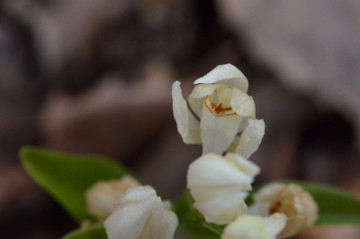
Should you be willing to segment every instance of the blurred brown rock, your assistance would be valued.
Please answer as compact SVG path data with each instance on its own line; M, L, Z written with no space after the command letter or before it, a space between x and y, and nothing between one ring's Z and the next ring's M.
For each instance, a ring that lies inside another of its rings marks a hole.
M273 70L287 86L310 96L317 101L323 102L340 112L348 116L356 125L358 133L360 133L360 50L360 2L355 0L338 1L334 0L320 0L308 2L299 0L291 1L282 0L278 1L252 0L235 1L231 0L218 0L217 2L222 18L229 28L238 35L240 39L245 39L252 57Z
M62 94L50 96L41 111L39 119L39 126L43 133L46 145L51 148L72 152L93 153L117 157L124 161L141 148L143 144L157 133L171 114L170 87L172 76L169 69L162 65L157 64L149 66L142 79L130 84L118 81L118 76L106 76L97 86L78 96L73 97Z

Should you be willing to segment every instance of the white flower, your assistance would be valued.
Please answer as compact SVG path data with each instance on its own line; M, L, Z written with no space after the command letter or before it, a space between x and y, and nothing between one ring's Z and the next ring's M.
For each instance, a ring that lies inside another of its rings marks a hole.
M87 208L89 212L95 216L101 221L105 220L112 212L114 210L115 202L119 200L125 193L127 189L132 187L139 186L139 184L136 180L129 176L125 176L122 178L117 180L103 181L98 182L91 187L87 190L86 195Z
M155 190L149 186L138 186L127 190L125 194L116 205L116 209L106 220L104 224L108 238L111 239L169 239L173 238L178 222L177 216L171 211L164 208L162 201L156 194Z
M286 215L288 219L286 226L282 232L280 233L278 238L287 238L312 227L317 220L318 212L318 208L316 203L310 194L302 189L299 185L291 184L287 185L279 183L272 183L262 188L254 197L255 203L250 207L249 211L253 214L257 214L265 216L275 213L282 213Z
M229 152L225 157L210 153L202 156L190 164L187 176L187 186L190 190L190 192L195 201L194 206L197 209L203 214L207 222L219 224L226 224L232 221L239 215L247 211L247 207L244 200L247 196L249 191L252 189L251 184L255 175L259 173L259 167L241 156Z
M248 89L248 81L241 71L230 64L225 64L216 67L206 75L196 80L193 84L197 84L188 98L189 108L181 93L180 82L174 82L172 89L173 105L174 116L177 124L178 130L182 137L185 143L194 144L203 144L203 154L211 152L221 154L231 145L234 140L239 144L232 147L235 152L247 158L258 148L264 133L265 127L264 120L255 120L255 104L253 98L246 93ZM246 135L236 136L243 131L247 132Z
M238 217L235 221L226 226L220 239L275 239L277 234L283 229L286 223L286 217L284 214L276 213L269 217L265 218L258 216L247 215L242 215Z

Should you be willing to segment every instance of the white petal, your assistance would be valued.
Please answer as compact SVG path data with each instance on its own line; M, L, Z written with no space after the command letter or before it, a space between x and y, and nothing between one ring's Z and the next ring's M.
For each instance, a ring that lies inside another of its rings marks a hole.
M128 189L126 193L118 203L117 210L108 217L104 224L108 238L113 239L169 239L173 237L178 221L175 214L172 212L163 208L161 200L156 194L155 190L148 186L140 186L134 188Z
M200 124L201 132L201 137L203 149L203 154L212 152L214 153L221 154L230 146L236 135L238 131L241 121L241 117L234 115L221 117L217 117L210 112L208 108L204 106L202 111L202 115Z
M208 212L203 214L207 222L215 223L220 225L228 223L235 219L238 215L243 214L247 212L247 207L242 194L233 193L222 197L212 198L205 201L195 202L193 206L201 212Z
M250 177L253 177L260 173L260 168L256 165L245 158L239 155L232 153L227 153L225 157L226 160L233 163L238 169L239 170L245 174Z
M208 84L203 84L195 86L191 94L189 95L188 100L190 107L196 115L201 119L202 109L204 105L204 99L205 97L210 95L218 88L223 87L221 88L225 88L227 87L226 85Z
M230 222L239 215L246 212L247 208L244 200L251 189L251 185L253 178L259 171L258 167L240 156L233 154L229 154L224 157L214 154L205 154L190 164L187 176L187 186L195 201L194 206L197 209L204 215L206 221L218 224L225 224Z
M252 97L248 95L244 92L237 89L233 89L232 97L231 102L232 110L238 114L238 115L248 117L255 118L255 103Z
M174 118L177 124L177 128L184 142L190 144L201 144L200 131L200 125L199 121L195 118L189 110L186 102L182 95L179 80L173 83L172 89L173 107Z
M231 64L226 64L222 65L219 65L212 70L204 76L200 78L199 78L193 83L195 84L206 83L210 84L212 83L223 84L227 84L230 88L234 87L245 92L247 92L248 88L248 81L242 72L237 68Z
M265 133L265 125L264 120L249 119L248 121L248 125L244 130L240 137L240 140L238 145L235 151L237 154L241 155L246 158L249 158L258 148L260 144Z
M250 190L252 186L247 183L244 183L244 184L240 186L235 184L234 185L228 184L230 185L220 186L195 186L191 187L191 196L192 194L194 198L196 198L198 203L199 202L206 201L215 198L221 198L225 199L230 197L230 195L234 194L235 191L239 198L244 199L248 196L249 192L244 190ZM245 191L239 191L239 189L243 190Z
M272 214L270 217L264 218L264 231L268 234L275 237L283 230L286 224L287 220L287 218L285 214L279 213L274 213L276 214Z
M240 188L238 189L250 190L251 188L252 177L246 174L239 170L239 166L219 155L214 154L210 153L202 156L190 164L188 171L187 178L187 184L188 188L202 186L209 186L213 187L224 186L236 186Z
M221 239L275 239L275 237L273 237L265 233L263 227L263 218L255 216L247 215L246 214L240 216L234 221L227 225L224 230L222 236L221 234Z
M237 219L226 226L220 239L275 239L277 235L284 227L286 223L286 216L283 214L279 214L277 213L268 218L263 218L259 216L246 215L240 215Z

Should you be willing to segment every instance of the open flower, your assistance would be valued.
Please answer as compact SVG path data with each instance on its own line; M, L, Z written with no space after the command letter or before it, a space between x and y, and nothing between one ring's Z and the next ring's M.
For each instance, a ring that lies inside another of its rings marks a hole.
M125 193L127 189L132 187L139 186L139 184L136 180L129 176L125 176L122 178L117 180L103 181L98 182L91 187L87 190L86 195L87 208L90 213L97 217L99 221L104 221L113 211L115 206L115 202L119 200Z
M288 218L286 226L277 238L287 238L312 227L317 220L318 212L318 208L316 203L310 194L302 189L299 185L291 184L287 185L279 183L272 183L262 188L254 197L255 203L251 206L249 211L254 214L265 216L275 213L284 213Z
M245 215L240 216L234 221L226 226L220 239L275 239L277 235L284 227L286 223L286 216L283 214L277 213L265 218L259 216Z
M173 238L178 222L177 216L171 211L165 208L160 198L156 194L155 190L149 186L138 186L127 190L125 195L118 202L116 206L116 210L107 218L104 224L108 238L111 239L169 239Z
M248 81L241 71L231 64L227 64L218 66L204 76L195 81L196 86L188 97L189 108L181 93L180 82L174 82L172 89L173 105L174 116L177 124L178 130L182 137L185 143L194 144L203 144L203 154L211 152L221 154L235 141L238 145L233 146L235 152L242 155L247 158L258 148L264 134L265 126L263 120L255 120L255 104L253 98L246 93L248 89ZM250 127L245 139L238 135L248 127ZM251 123L248 119L254 119Z
M234 220L240 214L246 213L247 207L244 200L247 196L249 191L252 189L251 184L255 175L259 173L259 168L254 164L241 156L229 152L225 157L210 153L202 156L190 164L187 176L187 186L190 190L190 192L195 201L194 206L197 209L203 214L207 222L219 224L226 224Z

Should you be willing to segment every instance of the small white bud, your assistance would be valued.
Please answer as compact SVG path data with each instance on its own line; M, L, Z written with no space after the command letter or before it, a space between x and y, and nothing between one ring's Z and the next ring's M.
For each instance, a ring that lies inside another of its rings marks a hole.
M140 185L136 180L129 176L125 176L122 178L117 180L103 181L98 182L88 189L85 196L87 204L87 208L90 213L97 217L99 221L104 221L113 211L115 206L115 202L119 200L125 193L126 189L134 187Z

